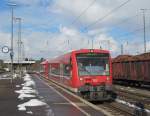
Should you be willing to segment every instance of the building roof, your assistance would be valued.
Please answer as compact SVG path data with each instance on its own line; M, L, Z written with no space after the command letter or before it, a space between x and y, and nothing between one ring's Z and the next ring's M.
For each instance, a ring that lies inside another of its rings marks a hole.
M34 61L19 61L20 62L18 63L18 61L15 60L14 62L13 60L13 64L30 64L34 64L36 62ZM10 64L11 62L12 61L4 61L5 64Z

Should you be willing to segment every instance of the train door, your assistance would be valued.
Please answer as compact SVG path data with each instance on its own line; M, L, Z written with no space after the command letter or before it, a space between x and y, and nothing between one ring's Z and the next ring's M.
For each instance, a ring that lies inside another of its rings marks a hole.
M63 64L60 64L60 76L59 74L60 78L60 82L63 83Z

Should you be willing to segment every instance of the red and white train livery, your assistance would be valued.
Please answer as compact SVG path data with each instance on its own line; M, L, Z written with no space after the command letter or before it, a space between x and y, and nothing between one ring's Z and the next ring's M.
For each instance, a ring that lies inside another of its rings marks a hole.
M110 52L106 50L92 49L80 49L82 50L77 50L50 60L45 61L41 63L43 65L44 69L44 76L55 81L62 84L72 91L75 92L83 97L88 100L93 101L109 100L112 99L112 69L111 58L109 53Z

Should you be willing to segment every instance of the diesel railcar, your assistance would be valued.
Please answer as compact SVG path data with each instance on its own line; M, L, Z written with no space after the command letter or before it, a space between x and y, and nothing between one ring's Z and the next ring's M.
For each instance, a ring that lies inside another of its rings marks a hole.
M73 51L67 54L49 60L42 63L44 67L45 73L44 73L46 78L51 79L65 86L70 90L76 93L86 99L90 101L96 101L111 100L112 98L112 68L111 59L109 51L105 50L93 49L83 49L79 50Z

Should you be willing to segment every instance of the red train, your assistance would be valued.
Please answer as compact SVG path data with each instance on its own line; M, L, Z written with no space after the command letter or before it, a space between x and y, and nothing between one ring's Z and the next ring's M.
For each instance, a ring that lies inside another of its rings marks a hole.
M121 83L121 84L136 85L141 86L141 84L145 84L150 85L150 53L144 53L146 54L136 55L137 56L123 55L119 56L113 59L112 63L113 71L113 76L114 82Z
M52 79L62 84L70 90L74 92L88 100L93 101L109 100L112 99L112 71L111 58L109 52L110 51L95 49L80 49L82 50L77 50L50 60L46 61L43 62L44 70L45 77Z

